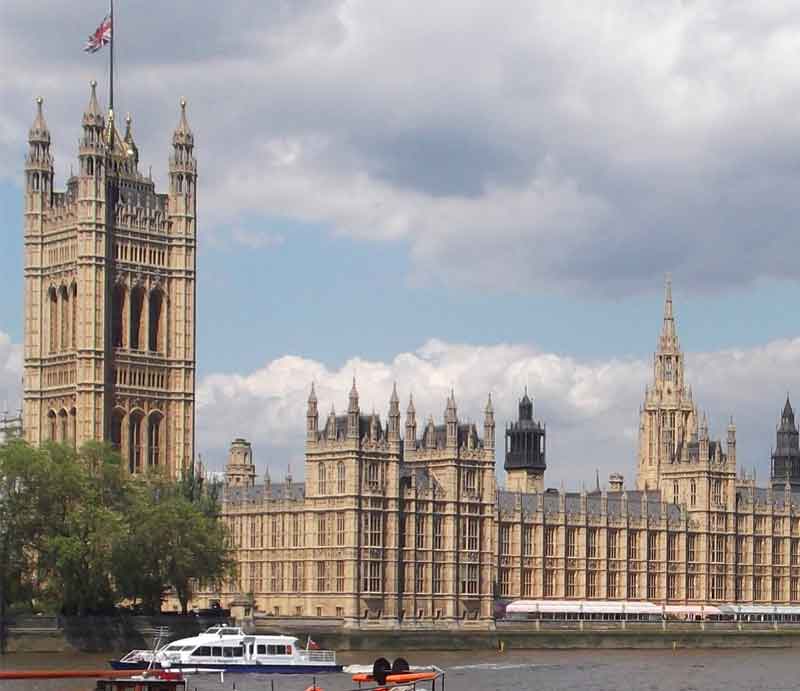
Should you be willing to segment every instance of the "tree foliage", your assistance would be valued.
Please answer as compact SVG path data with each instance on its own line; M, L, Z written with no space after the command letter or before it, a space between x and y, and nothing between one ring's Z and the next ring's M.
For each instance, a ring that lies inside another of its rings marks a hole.
M133 478L124 471L120 457L107 445L90 442L77 451L62 445L48 445L37 450L18 440L0 446L0 607L17 602L74 615L107 611L122 601L139 604L148 612L158 612L165 595L173 589L185 613L195 583L211 583L230 576L234 572L227 532L218 517L219 507L215 494L204 491L202 481L191 475L176 483L155 472Z

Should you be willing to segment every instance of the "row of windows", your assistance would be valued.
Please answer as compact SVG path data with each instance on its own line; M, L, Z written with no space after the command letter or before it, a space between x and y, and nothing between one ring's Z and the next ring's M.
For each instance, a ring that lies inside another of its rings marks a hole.
M74 241L63 241L48 246L46 255L47 259L47 265L51 266L75 260L77 256L77 243Z
M148 292L141 286L136 286L129 292L125 285L119 284L114 287L112 318L112 342L115 347L136 350L147 350L160 353L166 352L165 334L166 330L166 311L164 293L159 289L154 289Z
M644 598L654 600L659 598L659 578L657 574L628 574L624 582L620 573L612 572L605 573L606 593L601 593L602 574L590 570L586 575L585 596L589 598L632 599ZM782 601L786 599L785 580L777 577L754 576L752 580L752 600L757 601ZM708 579L708 597L717 601L728 599L731 594L726 592L725 578L721 575L711 575ZM567 569L564 573L564 595L569 598L578 598L583 596L579 586L579 571ZM542 590L544 597L557 597L557 571L545 570L543 574ZM685 580L685 597L691 600L706 597L701 592L699 576L690 573ZM668 574L666 578L667 599L672 600L684 597L680 589L683 577L676 574ZM511 570L504 568L499 571L498 584L501 597L510 597L514 595L511 579ZM535 596L533 569L526 569L522 572L521 593L523 598L531 598ZM751 579L739 576L734 580L734 601L749 601L745 587ZM789 581L789 600L794 601L800 600L800 578L792 577ZM641 589L646 582L646 595Z
M142 265L146 264L158 266L166 266L167 251L164 249L139 245L125 242L116 242L114 250L116 261L128 262Z
M167 382L167 376L165 372L154 371L150 369L138 368L119 367L115 369L115 381L118 386L129 386L160 389L165 389Z
M49 336L48 349L51 354L65 351L75 348L77 343L77 284L73 282L69 287L63 285L59 287L51 286L48 291L49 315Z

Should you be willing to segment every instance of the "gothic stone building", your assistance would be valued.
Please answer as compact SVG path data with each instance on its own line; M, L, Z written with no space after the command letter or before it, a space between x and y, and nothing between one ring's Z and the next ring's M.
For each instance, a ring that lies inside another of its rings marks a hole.
M195 333L196 166L193 137L182 102L179 124L173 134L168 193L158 193L150 176L142 174L129 116L124 137L116 128L112 114L102 115L93 81L78 143L77 171L68 178L65 191L56 191L50 133L44 119L41 98L29 136L29 148L25 163L24 238L24 377L23 428L26 439L35 445L49 439L79 445L88 440L108 440L119 448L131 473L160 465L176 476L192 462L194 439Z
M636 490L625 490L621 474L612 474L608 489L577 493L543 489L545 427L533 419L533 405L526 393L519 405L519 420L507 426L505 455L508 489L495 489L495 425L491 398L486 407L483 433L459 420L453 395L449 397L441 426L431 420L419 430L412 401L406 412L404 437L396 391L391 395L387 425L375 415L362 415L354 384L346 416L331 414L320 427L314 387L308 400L305 482L257 483L251 448L243 439L233 442L226 478L224 518L231 528L240 569L238 579L221 592L200 594L200 606L212 599L251 599L257 611L276 614L338 617L348 626L491 627L494 599L543 598L646 600L659 604L750 603L800 603L800 499L779 463L770 488L756 488L753 478L736 475L736 428L730 423L725 444L710 438L705 415L701 419L684 379L684 363L676 332L671 290L667 284L662 330L642 411ZM777 453L796 455L799 441L789 405L779 427Z

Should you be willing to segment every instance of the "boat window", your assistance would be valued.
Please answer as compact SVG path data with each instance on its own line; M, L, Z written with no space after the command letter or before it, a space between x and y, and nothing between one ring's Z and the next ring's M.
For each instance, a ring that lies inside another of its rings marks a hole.
M260 643L257 647L257 654L261 655L265 655L267 652L267 646Z
M223 653L222 652L222 648L217 646L213 647L212 648L212 656L217 657L221 657Z
M195 656L199 656L206 657L211 655L211 651L210 647L206 646L199 646L192 654Z
M290 654L290 650L287 654L286 646L282 645L268 645L268 654L273 655L279 655Z
M230 628L224 628L220 631L221 635L238 635L239 633L238 629Z
M213 626L208 628L205 632L205 633L209 634L213 634L218 632L221 628L217 626Z
M243 655L243 647L241 646L237 646L232 649L234 658L235 657L242 657Z
M233 650L234 649L229 647L225 647L221 650L223 651L223 656L226 657L232 657Z

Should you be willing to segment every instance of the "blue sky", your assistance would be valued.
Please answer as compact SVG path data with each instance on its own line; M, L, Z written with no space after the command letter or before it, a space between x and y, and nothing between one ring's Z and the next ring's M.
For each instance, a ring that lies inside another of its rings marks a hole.
M800 163L800 64L800 13L793 4L614 2L586 3L448 2L416 9L415 2L304 0L291 3L236 0L222 8L179 0L152 14L143 0L119 3L117 102L132 113L141 160L163 187L169 138L185 95L200 167L198 295L198 446L218 468L230 436L247 435L275 468L301 464L304 399L313 378L327 400L341 406L355 372L367 406L384 407L393 381L438 417L447 389L455 387L463 414L477 419L490 389L504 418L512 416L517 394L528 383L551 433L552 478L574 484L595 470L632 472L640 404L659 327L665 273L672 273L679 331L697 399L721 430L731 413L739 421L741 456L763 471L785 391L800 391L800 348L796 312ZM35 10L21 0L8 0L0 11L0 102L0 288L4 297L0 318L0 383L12 398L18 385L18 345L21 339L21 168L36 95L42 95L54 143L58 188L72 160L89 79L97 77L103 94L105 56L81 53L82 38L105 13L102 1L76 7L50 1Z

